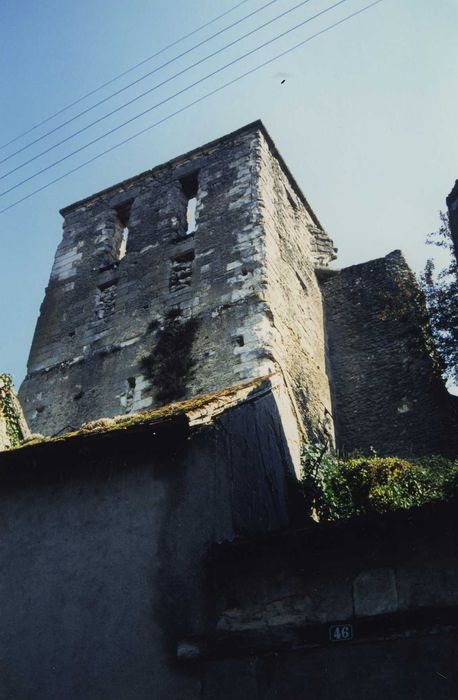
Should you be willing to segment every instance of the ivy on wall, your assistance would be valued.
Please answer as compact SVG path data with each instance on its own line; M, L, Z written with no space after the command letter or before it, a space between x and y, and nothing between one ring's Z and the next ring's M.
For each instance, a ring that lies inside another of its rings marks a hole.
M416 339L412 336L410 342L427 350L436 371L440 374L443 368L431 330L430 317L427 310L424 293L418 284L413 274L409 271L403 274L399 273L395 274L393 280L393 290L384 292L381 296L382 308L377 317L382 321L392 320L403 323L411 322L420 329L420 337Z
M8 447L15 447L19 445L23 438L16 402L14 396L14 392L11 375L4 373L0 374L0 420L3 420L6 430L6 434L9 443Z

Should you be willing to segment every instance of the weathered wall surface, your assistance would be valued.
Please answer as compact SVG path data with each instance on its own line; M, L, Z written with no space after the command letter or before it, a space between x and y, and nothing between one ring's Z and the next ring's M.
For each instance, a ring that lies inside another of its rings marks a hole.
M292 188L279 163L265 139L261 137L259 145L259 187L260 213L265 236L264 240L267 278L266 297L269 313L270 332L266 337L270 341L267 349L277 361L290 385L310 436L324 438L333 443L334 434L328 375L326 373L323 304L315 272L317 266L326 266L336 257L332 242L319 226Z
M184 398L222 389L277 371L282 372L301 422L311 438L338 444L344 450L375 448L379 453L418 454L453 450L451 435L456 432L456 402L451 401L434 366L423 331L425 325L411 273L398 254L333 273L327 267L336 255L333 245L305 199L260 121L64 209L64 230L34 336L26 378L18 394L33 433L56 434L97 418L135 412ZM189 201L196 198L195 227L187 219Z
M404 642L396 641L380 642L375 648L367 645L346 645L337 649L318 649L307 653L293 652L286 654L276 653L261 657L253 656L243 659L231 658L212 664L203 684L202 700L245 700L250 697L259 700L329 700L337 697L343 700L384 700L388 696L397 700L409 698L417 700L450 700L457 695L457 682L454 676L455 652L458 635L452 633L448 635L421 637Z
M272 371L279 363L290 375L292 365L305 360L309 370L315 361L321 363L319 322L321 310L316 287L308 300L301 284L308 285L313 260L299 263L297 273L288 269L296 254L303 257L319 245L327 258L332 246L270 143L261 124L257 123L64 210L64 236L57 253L33 342L26 379L19 394L32 430L50 435L101 416L111 416L234 385ZM197 199L195 231L186 230L187 199L195 194ZM323 405L328 409L326 382L321 379ZM278 292L282 293L274 315L281 331L274 329L272 320ZM276 219L269 225L269 255L266 251L267 217ZM123 228L128 227L127 252L123 255ZM295 225L293 240L290 245L285 227ZM300 296L287 298L289 281ZM308 334L303 330L311 313L314 325ZM262 188L275 188L274 200L266 204L271 194ZM297 347L303 338L309 343L302 353ZM307 279L299 278L301 268L307 269ZM271 209L280 206L278 215Z
M283 385L250 390L243 401L225 409L221 393L208 404L150 425L134 422L129 428L32 445L0 454L0 617L0 696L6 698L97 700L101 698L207 700L328 698L383 700L387 697L448 700L457 694L455 659L458 619L456 536L457 503L431 505L421 510L292 531L290 478L295 464L288 445L298 442L297 425ZM353 641L330 643L330 623L353 624Z
M387 697L426 699L432 697L448 700L458 693L458 677L455 660L458 624L458 594L456 584L458 572L456 503L450 502L407 513L399 513L344 524L320 525L305 529L216 546L211 572L216 599L214 632L206 639L188 640L188 651L193 648L205 670L202 696L205 700L242 698L302 700L306 698L329 698L382 700ZM351 625L351 640L330 641L331 624Z
M347 268L322 280L329 349L329 368L333 390L333 403L338 447L343 450L369 450L372 446L381 454L416 455L453 452L456 447L456 403L446 390L431 352L427 324L415 280L400 252L396 251L383 258Z
M139 700L200 698L201 678L197 670L176 665L176 641L186 633L201 634L208 630L209 600L204 566L210 543L288 526L289 520L286 476L293 469L273 394L269 391L219 415L212 424L190 427L185 415L149 428L133 426L128 430L27 447L0 455L1 566L0 633L0 697L5 698L96 700L111 698Z
M250 205L253 194L253 179L250 165L256 132L249 131L153 170L65 211L64 237L59 247L32 346L27 377L19 394L33 430L50 434L91 419L141 410L179 397L156 398L165 387L155 385L154 378L146 376L141 360L153 353L152 364L157 365L154 351L162 331L172 325L172 341L166 351L169 361L164 384L173 382L172 372L176 371L186 394L190 395L237 384L245 374L237 350L247 327L253 332L261 316L255 304L247 304L259 280L260 254L253 244L259 235ZM191 173L198 177L197 232L186 235L186 199L181 180ZM130 204L126 255L117 260L116 247L120 241L117 229L117 210ZM233 272L241 260L247 266L246 277ZM190 334L185 323L192 317L197 321ZM169 360L181 351L185 358L176 357L176 364ZM179 308L179 319L167 315Z

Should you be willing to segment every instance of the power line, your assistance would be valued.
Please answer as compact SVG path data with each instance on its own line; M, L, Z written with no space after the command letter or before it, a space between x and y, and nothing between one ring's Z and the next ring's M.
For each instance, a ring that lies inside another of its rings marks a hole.
M279 1L277 0L270 0L265 4L229 25L219 30L215 33L183 52L177 55L114 92L55 127L7 156L0 160L0 164L2 164L46 138L72 122L115 97L154 74L204 45L213 39L238 25ZM90 124L79 131L77 131L75 136L113 113L139 99L152 90L150 90L138 96L129 102L103 117ZM192 65L188 68L160 84L158 87L187 71L228 47L224 47L218 51ZM45 151L2 176L0 179L12 173L63 142L59 142ZM251 32L237 40L237 42L250 35ZM257 31L270 23L265 24L253 31ZM286 14L293 10L287 10Z
M163 53L167 50L177 45L216 22L248 2L250 0L240 0L236 5L188 33L182 36L131 67L90 91L33 126L26 131L0 146L0 151L15 142L69 109L79 103L121 78Z
M349 0L337 0L339 1L312 16L302 21L291 28L270 39L242 55L194 82L170 96L164 99L90 141L38 171L0 193L0 197L2 197L67 159L134 121L194 87L269 45L289 34L299 28L348 1ZM34 157L3 176L0 179L4 178L18 170L22 167L31 162L82 132L88 127L82 129ZM304 0L298 5L303 5L311 1L309 0ZM220 53L222 49L214 53ZM115 112L120 110L114 110L111 114Z
M0 214L5 212L16 206L63 179L74 173L98 159L131 141L181 113L228 87L298 49L312 40L334 29L382 2L384 0L375 0L369 4L319 31L291 47L231 80L216 88L158 121L105 150L40 187L4 208L0 210Z
M159 83L129 100L125 103L105 114L52 145L0 176L0 180L4 179L14 173L67 142L101 122L146 96L207 61L270 25L311 1L312 0L302 0L298 4L284 11L278 15L202 58ZM159 69L155 69L135 82L139 81L153 73ZM262 9L279 0L270 0ZM64 126L78 117L76 117L61 125ZM91 110L91 108L76 116L79 116ZM100 105L107 100L103 100L94 106ZM114 96L125 90L123 89L112 95ZM0 164L9 159L0 160ZM58 127L48 134L57 131ZM33 144L42 139L40 137ZM19 150L26 150L27 146Z

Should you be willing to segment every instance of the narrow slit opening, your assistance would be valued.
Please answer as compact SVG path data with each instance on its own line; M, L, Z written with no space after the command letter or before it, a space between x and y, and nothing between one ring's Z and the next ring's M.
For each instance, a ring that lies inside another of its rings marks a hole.
M125 257L127 250L129 231L129 222L132 205L132 200L114 209L116 212L115 238L116 258L117 260L121 260Z
M195 232L197 227L196 214L198 187L198 173L195 172L180 180L184 195L187 199L185 226L185 235L189 235Z
M129 232L127 227L124 227L122 231L120 244L119 246L118 259L121 260L126 255L127 245L128 236Z
M186 219L186 234L194 232L196 228L196 207L197 201L196 197L192 197L194 198L189 199L187 204Z

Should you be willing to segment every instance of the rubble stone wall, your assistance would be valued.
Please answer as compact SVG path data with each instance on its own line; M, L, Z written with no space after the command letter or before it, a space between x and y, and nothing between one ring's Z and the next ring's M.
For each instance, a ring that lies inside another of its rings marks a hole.
M328 337L333 394L333 401L338 447L344 451L360 450L369 451L372 446L381 454L414 455L454 452L456 436L456 401L446 391L434 353L422 299L414 277L400 252L396 250L385 257L350 267L325 278L322 284Z
M346 451L375 449L381 454L413 455L454 451L452 436L456 431L456 404L444 388L433 352L413 275L399 253L336 272L327 267L335 257L335 248L303 195L261 122L257 122L64 209L64 235L57 251L29 357L28 374L18 394L32 431L50 435L68 431L94 419L139 411L229 387L278 371L284 376L299 422L310 438L326 441ZM195 221L189 204L195 200Z
M32 345L27 376L19 394L33 431L51 435L100 417L139 411L173 400L217 390L282 369L292 376L292 364L307 363L292 379L295 383L318 363L316 387L324 392L319 401L314 397L309 413L321 424L324 411L329 411L328 391L322 370L323 363L321 301L316 284L311 280L318 248L324 240L327 258L332 247L259 122L63 210L64 232L55 260ZM187 220L188 200L196 196L195 230ZM288 226L294 225L294 235L287 236ZM303 330L313 316L310 333ZM303 340L307 343L304 352L297 347ZM310 286L310 292L304 292L301 285Z

